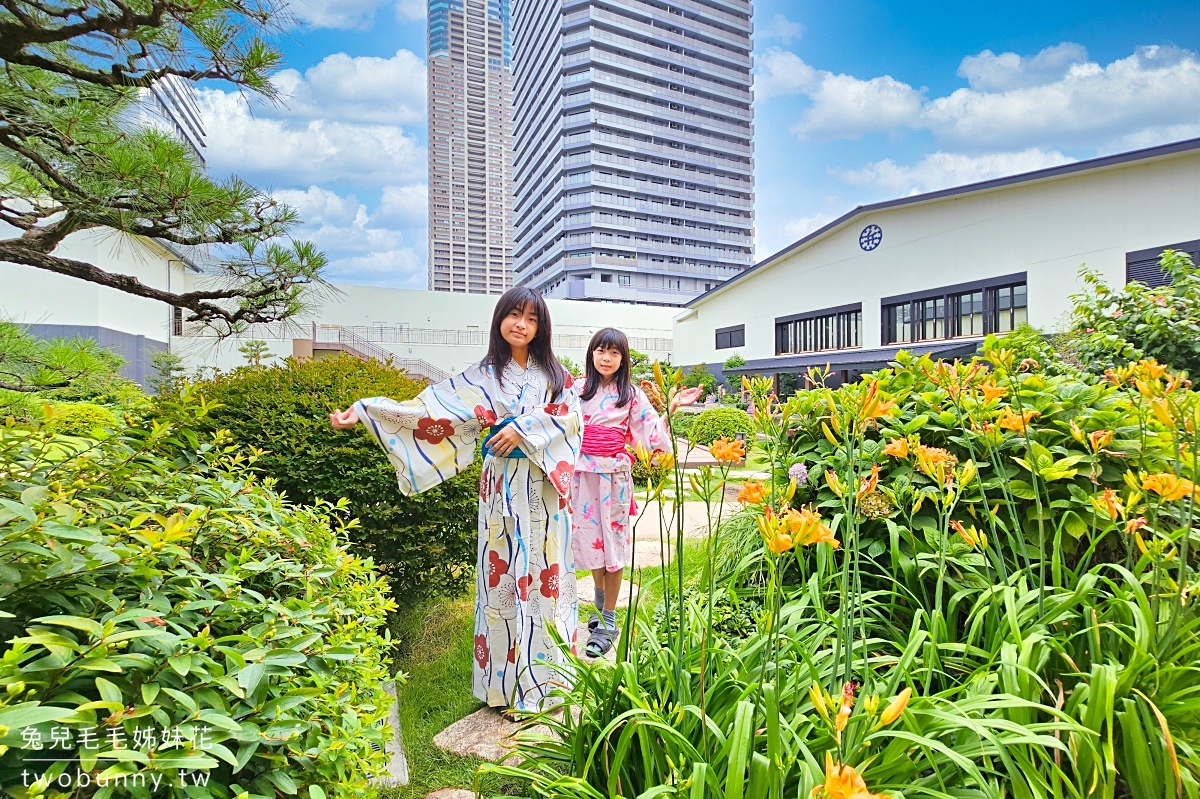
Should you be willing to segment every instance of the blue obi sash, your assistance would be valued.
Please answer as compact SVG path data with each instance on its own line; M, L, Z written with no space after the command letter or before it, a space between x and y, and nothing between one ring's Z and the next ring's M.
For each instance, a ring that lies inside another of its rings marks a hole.
M484 458L492 454L488 444L491 438L498 432L513 421L513 417L502 419L491 427L482 442L482 453ZM527 458L528 456L517 445L508 455L502 457L514 458Z

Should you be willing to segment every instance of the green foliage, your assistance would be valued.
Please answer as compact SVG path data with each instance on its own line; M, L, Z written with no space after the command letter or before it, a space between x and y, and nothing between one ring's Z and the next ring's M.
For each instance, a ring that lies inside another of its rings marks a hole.
M185 382L184 374L186 370L182 357L167 350L160 350L153 355L151 361L152 367L155 371L155 376L149 379L149 383L156 393L161 394L168 393L179 390Z
M229 434L201 435L194 428L207 409L185 392L144 426L119 429L98 443L0 427L0 685L0 784L14 796L23 796L21 773L90 773L94 787L70 795L150 797L151 793L117 787L94 795L95 779L138 774L171 782L153 796L196 799L244 797L362 797L367 778L382 771L386 756L370 747L380 743L388 707L385 616L394 606L370 562L347 552L344 507L291 505L249 468L254 463L230 444ZM56 751L58 763L33 762L51 751L24 748L34 733L49 746L54 728L69 730L70 743ZM180 747L163 744L164 731L179 734ZM209 777L206 788L194 785L196 775ZM155 741L140 737L153 728Z
M631 379L635 384L639 383L643 380L653 380L653 372L652 363L647 355L634 349L630 349L630 363Z
M402 605L427 594L459 591L472 579L477 545L478 465L438 487L409 498L399 494L395 474L365 430L338 432L330 428L328 414L364 397L387 396L400 401L414 397L426 384L380 362L344 356L334 358L290 360L261 368L244 367L195 384L195 391L219 405L201 422L204 430L228 429L240 444L264 450L256 465L293 501L310 504L348 499L347 510L359 523L350 533L360 553L373 556L375 564L390 580Z
M677 412L671 415L671 429L675 436L679 438L688 439L699 414L683 412Z
M107 408L90 403L62 403L48 407L42 427L50 432L66 435L96 437L117 423L115 415Z
M1101 382L1067 368L1049 375L1035 362L1045 342L1024 334L985 342L984 358L953 364L901 352L892 367L833 390L819 386L779 404L769 379L751 379L757 436L774 479L743 491L746 509L710 530L699 575L675 564L635 596L661 591L666 608L653 619L631 610L615 664L580 665L576 684L564 693L566 712L541 717L555 735L520 743L521 764L488 769L524 783L527 793L543 797L735 797L843 799L851 794L827 778L826 765L855 769L855 795L1169 799L1200 796L1200 735L1193 698L1200 693L1200 611L1192 593L1200 580L1200 393L1153 361L1138 361ZM713 518L731 471L721 464L686 475ZM743 637L722 605L721 594L762 603L757 626ZM810 478L793 493L783 474L791 464L806 463ZM684 515L677 511L669 537L684 552Z
M129 3L103 0L79 4L50 0L13 0L0 13L4 46L0 52L0 94L5 134L0 140L0 221L30 235L0 238L0 260L75 276L126 293L165 301L189 311L188 319L231 333L249 324L287 318L302 309L312 288L323 284L324 256L310 244L288 236L298 219L294 210L237 178L211 178L197 155L173 133L137 119L136 106L145 90L159 80L220 81L273 99L278 94L269 77L279 66L281 53L264 38L287 19L283 5L206 0ZM69 234L105 229L182 246L218 245L205 260L215 291L164 292L108 271L102 262L85 271L56 250Z
M703 411L692 425L688 438L694 443L704 446L708 446L719 438L734 439L737 433L751 434L754 429L753 422L746 412L737 408L720 407Z
M698 364L688 369L683 378L682 384L686 387L692 387L703 386L705 395L716 391L717 381L704 364Z
M562 366L574 377L581 377L585 374L583 368L567 356L559 355L558 354L557 359Z
M249 366L257 367L261 366L264 359L270 359L269 348L266 342L261 340L248 340L237 349L243 356Z
M1079 360L1097 374L1142 358L1151 358L1194 377L1200 373L1200 270L1187 253L1165 250L1159 264L1172 280L1172 285L1153 289L1139 282L1133 282L1119 289L1108 287L1096 273L1085 271L1083 275L1087 291L1073 297L1076 304L1072 320Z
M747 363L745 358L736 354L729 357L723 364L724 369L735 369L743 366Z
M10 322L0 321L0 398L19 393L37 393L42 399L92 399L129 383L117 375L123 361L120 357L100 347L95 340L86 338L41 340L33 337L25 328Z

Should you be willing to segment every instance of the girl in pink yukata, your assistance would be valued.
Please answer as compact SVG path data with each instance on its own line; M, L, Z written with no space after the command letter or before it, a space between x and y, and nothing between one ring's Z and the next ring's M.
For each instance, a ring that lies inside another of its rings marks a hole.
M584 423L582 448L573 476L572 501L573 507L571 540L576 569L591 569L595 587L595 608L599 615L589 622L590 633L585 652L593 658L608 653L620 632L616 626L615 607L629 553L634 494L631 459L626 446L640 444L651 451L671 449L670 431L642 390L631 382L628 340L624 333L613 328L598 330L589 343L584 387L579 395ZM699 387L678 392L671 400L672 414L678 407L695 403L703 389Z

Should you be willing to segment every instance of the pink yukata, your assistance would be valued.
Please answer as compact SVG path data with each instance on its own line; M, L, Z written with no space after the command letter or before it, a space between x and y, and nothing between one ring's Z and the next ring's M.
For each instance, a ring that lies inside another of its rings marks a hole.
M627 566L631 535L630 514L633 497L632 460L627 454L614 457L581 454L576 461L572 492L573 510L571 540L576 569L605 569L611 573ZM632 399L625 407L617 408L619 393L615 385L600 386L592 398L581 403L585 426L594 425L620 430L629 445L640 444L652 451L671 449L671 440L665 419L660 417L642 390L634 385Z

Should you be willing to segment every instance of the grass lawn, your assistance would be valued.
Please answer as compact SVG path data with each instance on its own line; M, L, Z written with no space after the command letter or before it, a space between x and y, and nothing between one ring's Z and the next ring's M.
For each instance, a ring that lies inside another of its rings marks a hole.
M398 688L399 718L409 770L410 785L379 793L380 799L421 799L437 789L449 787L472 788L480 758L456 756L435 746L431 740L447 726L477 710L482 704L471 692L474 618L474 597L470 595L459 598L432 600L404 614L393 623L393 634L399 638L404 655L398 659L398 669L408 675L407 682ZM505 794L505 785L499 778L489 777L480 785L485 795Z

